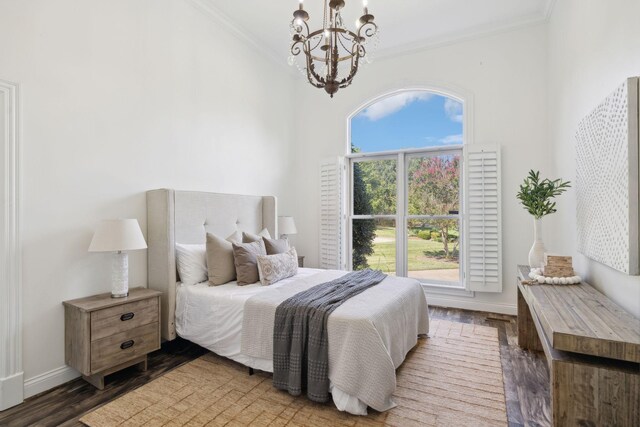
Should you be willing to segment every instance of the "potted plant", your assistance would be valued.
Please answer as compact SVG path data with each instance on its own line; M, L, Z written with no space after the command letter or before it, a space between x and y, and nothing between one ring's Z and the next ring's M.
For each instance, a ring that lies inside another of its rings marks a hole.
M545 216L556 212L556 202L552 200L566 191L571 186L569 181L564 182L560 179L552 180L546 179L540 180L540 172L531 170L521 186L517 196L523 206L534 218L534 242L529 254L529 266L532 268L544 268L544 260L545 249L541 234L541 219Z

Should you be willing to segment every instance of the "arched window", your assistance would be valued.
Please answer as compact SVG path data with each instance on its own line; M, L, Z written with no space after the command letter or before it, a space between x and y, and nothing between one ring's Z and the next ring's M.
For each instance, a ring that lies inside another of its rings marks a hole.
M424 90L420 91L404 91L381 98L361 109L350 118L350 153L355 152L367 153L431 147L443 147L464 144L464 110L462 101L453 97Z
M462 190L462 148L465 141L465 108L462 99L436 92L423 90L408 90L381 97L357 111L349 119L348 159L350 184L348 238L351 269L371 268L383 270L387 274L416 278L425 283L453 287L463 287L462 251L463 245L461 212Z

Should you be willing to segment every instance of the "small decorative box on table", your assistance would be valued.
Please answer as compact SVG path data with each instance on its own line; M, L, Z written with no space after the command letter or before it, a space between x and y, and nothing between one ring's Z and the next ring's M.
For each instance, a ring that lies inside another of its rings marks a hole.
M104 376L136 364L144 371L147 366L147 354L160 348L160 300L161 292L144 288L135 288L130 290L129 296L117 299L111 298L111 294L107 293L64 302L65 312L65 362L80 372L84 379L99 389L104 389Z

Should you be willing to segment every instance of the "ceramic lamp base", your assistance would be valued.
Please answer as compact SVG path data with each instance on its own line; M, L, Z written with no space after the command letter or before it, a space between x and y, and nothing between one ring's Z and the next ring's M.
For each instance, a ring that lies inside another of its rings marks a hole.
M128 296L128 254L125 252L119 252L115 254L114 253L112 269L112 283L111 298L122 298Z

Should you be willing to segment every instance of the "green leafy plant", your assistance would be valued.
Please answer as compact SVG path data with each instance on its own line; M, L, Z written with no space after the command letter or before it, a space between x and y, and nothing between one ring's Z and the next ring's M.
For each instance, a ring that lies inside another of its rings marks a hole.
M564 182L560 179L552 180L546 179L540 180L540 172L531 170L520 187L517 197L528 212L537 219L556 212L556 202L552 200L566 191L571 186L569 181Z

